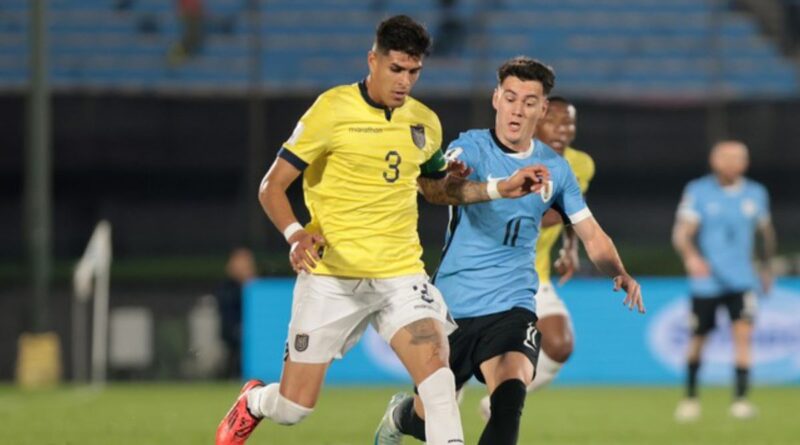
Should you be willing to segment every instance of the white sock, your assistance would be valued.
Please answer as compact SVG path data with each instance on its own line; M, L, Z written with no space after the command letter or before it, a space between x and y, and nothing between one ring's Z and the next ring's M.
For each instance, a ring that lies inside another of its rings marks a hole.
M306 408L287 399L280 395L279 388L279 384L274 383L265 386L252 389L247 393L247 406L251 413L256 417L267 418L281 425L292 425L300 422L312 412L314 408Z
M563 363L556 362L548 356L544 351L540 351L536 371L536 376L527 389L528 393L539 390L545 387L554 380L562 367Z
M456 396L454 375L449 368L440 368L418 385L418 392L423 404L425 412L425 431L428 445L449 445L464 444L464 438Z

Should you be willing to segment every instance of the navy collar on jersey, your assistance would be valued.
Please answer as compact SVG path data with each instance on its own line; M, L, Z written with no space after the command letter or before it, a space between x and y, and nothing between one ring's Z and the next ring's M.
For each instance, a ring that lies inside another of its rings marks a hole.
M383 110L387 121L391 120L393 110L387 107L376 102L369 96L366 84L366 78L358 83L359 90L364 101L369 105L375 108Z
M490 129L490 134L495 144L499 149L505 153L516 157L520 156L527 157L531 154L534 149L535 145L535 140L531 140L531 147L527 150L520 152L512 149L499 140L496 133L494 129Z

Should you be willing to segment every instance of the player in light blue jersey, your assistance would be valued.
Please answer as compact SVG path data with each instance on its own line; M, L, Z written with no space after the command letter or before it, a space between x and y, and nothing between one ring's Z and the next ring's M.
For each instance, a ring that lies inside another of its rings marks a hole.
M572 223L593 262L614 279L614 290L623 289L628 293L623 303L644 313L639 285L626 271L611 240L602 230L585 204L577 181L566 160L540 141L533 138L537 122L547 111L547 95L554 85L554 74L550 68L528 57L518 57L505 62L498 71L498 85L492 98L497 118L493 129L467 131L450 144L446 157L469 167L463 174L467 180L495 183L530 165L543 165L550 173L549 181L538 192L515 200L495 200L468 206L451 207L451 220L440 267L434 279L459 327L450 337L450 363L459 389L473 376L486 384L491 400L491 415L480 438L479 445L509 445L517 443L520 419L528 386L534 377L541 336L537 333L534 296L539 285L534 266L535 247L543 214L550 208L557 208ZM400 394L393 398L376 434L376 445L401 444L403 434L425 441L423 414L419 398Z
M697 398L697 377L701 362L701 354L708 333L714 328L717 308L725 305L731 318L735 351L735 399L730 411L735 418L749 418L755 415L755 408L746 400L751 360L750 344L758 292L769 292L773 279L768 264L776 249L775 233L770 217L768 193L764 186L743 176L748 166L748 151L743 143L736 141L723 141L715 145L710 156L711 174L692 181L686 186L678 211L673 233L673 243L683 261L688 274L692 301L692 334L687 359L686 399L679 404L674 415L678 421L691 421L700 417L700 405ZM755 271L752 261L755 233L759 233L763 238L762 248L759 252L762 265L760 276Z

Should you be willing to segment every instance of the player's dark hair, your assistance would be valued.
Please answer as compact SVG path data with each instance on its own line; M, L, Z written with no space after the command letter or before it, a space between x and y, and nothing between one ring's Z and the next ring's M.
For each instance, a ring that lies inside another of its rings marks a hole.
M524 56L517 56L503 63L498 70L498 80L501 85L507 77L512 76L524 81L536 81L541 82L545 95L548 95L555 85L555 74L552 68L534 59Z
M375 49L385 54L392 50L402 52L416 58L429 55L432 42L431 38L425 27L408 16L404 15L396 15L381 22L376 29Z

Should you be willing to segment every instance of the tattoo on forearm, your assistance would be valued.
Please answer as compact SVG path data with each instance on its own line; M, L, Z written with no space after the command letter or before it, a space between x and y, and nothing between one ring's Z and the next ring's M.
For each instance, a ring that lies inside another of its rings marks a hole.
M450 205L457 205L474 203L487 201L490 199L487 192L485 183L472 181L463 178L452 176L448 176L443 179L419 178L418 182L423 194L428 202L435 204Z
M445 186L445 179L418 178L418 182L423 195L427 201L434 204L447 205L457 205L458 203L448 195Z
M447 180L446 185L447 195L454 199L460 204L464 204L488 201L489 197L484 183L471 181L460 178L452 178Z

